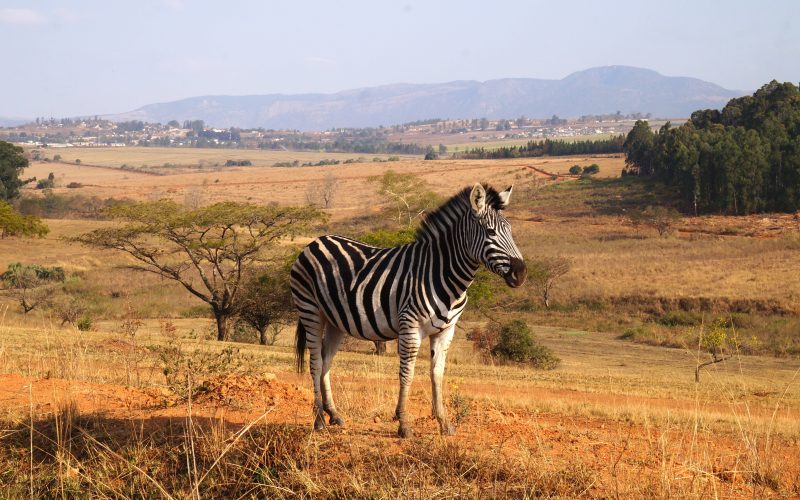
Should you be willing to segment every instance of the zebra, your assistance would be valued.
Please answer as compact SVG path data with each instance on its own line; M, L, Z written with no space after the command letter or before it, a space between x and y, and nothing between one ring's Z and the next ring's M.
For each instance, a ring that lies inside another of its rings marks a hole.
M501 211L508 206L513 185L500 193L489 185L476 184L462 190L425 218L416 232L414 243L392 248L379 248L342 236L328 235L317 238L307 245L292 265L290 279L293 300L299 315L295 343L298 372L304 371L306 347L310 351L309 362L314 391L314 430L325 428L324 412L329 415L329 425L344 425L344 420L334 404L330 381L330 367L341 341L346 334L362 339L374 341L398 339L400 391L395 416L399 423L398 436L408 437L413 435L406 404L422 339L430 337L432 396L432 414L437 419L442 435L452 435L454 429L447 417L442 395L442 385L447 351L453 339L455 326L467 303L467 291L481 264L504 279L509 287L518 287L524 283L527 271L522 256L513 239L510 224Z

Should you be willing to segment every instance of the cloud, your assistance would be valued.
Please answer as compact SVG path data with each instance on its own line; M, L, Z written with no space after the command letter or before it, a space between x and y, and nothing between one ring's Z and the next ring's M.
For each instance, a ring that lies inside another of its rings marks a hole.
M23 8L0 8L0 22L4 23L30 25L44 24L47 20L34 10Z

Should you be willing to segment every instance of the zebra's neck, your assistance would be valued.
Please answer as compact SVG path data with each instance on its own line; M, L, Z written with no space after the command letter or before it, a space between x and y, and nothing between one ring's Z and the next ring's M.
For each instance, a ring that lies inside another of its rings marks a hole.
M419 252L438 264L440 271L437 276L431 276L431 280L439 280L438 287L434 286L432 292L441 295L444 291L450 300L456 300L462 296L474 279L480 264L471 257L470 246L474 237L470 218L468 202L465 197L456 197L425 220L417 235L415 245Z

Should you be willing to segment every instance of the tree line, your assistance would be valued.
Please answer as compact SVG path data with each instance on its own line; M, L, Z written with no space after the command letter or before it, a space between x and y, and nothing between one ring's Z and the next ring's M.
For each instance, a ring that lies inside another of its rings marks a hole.
M259 148L277 150L315 151L336 152L367 154L393 154L416 155L425 154L427 148L418 144L408 143L392 142L377 138L359 138L355 139L345 138L338 138L332 141L325 141L295 137L287 137L279 142L270 141L259 144Z
M656 178L677 189L681 197L695 213L716 212L743 214L771 211L795 212L800 206L800 89L792 83L780 83L773 80L750 96L731 99L721 111L710 109L694 111L689 121L677 128L668 123L654 133L646 121L637 121L625 140L626 168L624 173Z
M589 154L601 154L622 153L625 139L624 134L606 139L578 141L571 141L546 139L542 141L528 141L526 145L514 146L506 146L494 149L488 149L481 147L469 149L462 153L456 153L452 156L462 159L500 159L547 156L559 156Z

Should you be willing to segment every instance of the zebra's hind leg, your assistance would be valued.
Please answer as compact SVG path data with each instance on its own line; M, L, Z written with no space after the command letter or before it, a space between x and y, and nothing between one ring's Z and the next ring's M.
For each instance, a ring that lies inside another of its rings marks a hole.
M399 426L398 433L401 438L413 437L413 430L408 420L409 420L406 410L406 404L411 384L413 380L416 360L419 349L421 343L421 339L418 331L414 330L412 332L401 334L398 339L398 350L400 361L400 390L396 412L396 416L399 421Z
M333 359L345 334L345 333L336 328L332 325L328 323L323 340L322 385L323 410L329 415L329 423L332 425L344 425L344 420L337 410L333 398L330 380L330 370Z
M443 391L442 385L444 374L446 355L453 338L454 332L454 326L451 327L437 334L430 337L431 361L432 401L432 405L433 415L437 420L440 426L440 430L443 435L450 435L454 434L454 429L447 416L446 409L443 399Z
M314 417L314 430L320 430L325 427L325 423L323 410L322 383L323 361L323 335L326 325L326 321L320 314L310 315L301 313L301 320L305 329L306 337L306 344L309 351L309 365L314 391L314 403L313 407Z

